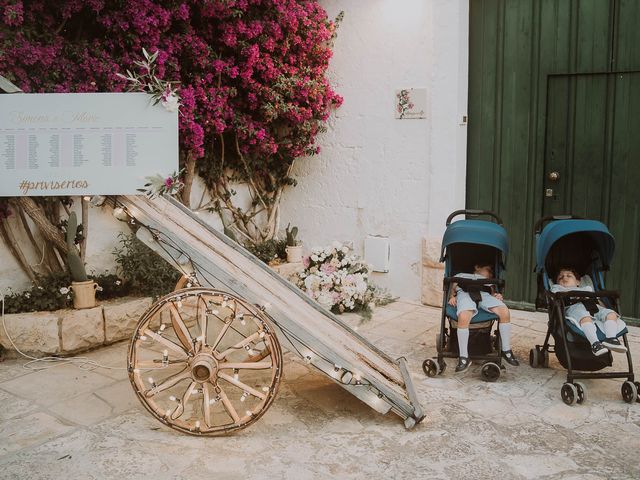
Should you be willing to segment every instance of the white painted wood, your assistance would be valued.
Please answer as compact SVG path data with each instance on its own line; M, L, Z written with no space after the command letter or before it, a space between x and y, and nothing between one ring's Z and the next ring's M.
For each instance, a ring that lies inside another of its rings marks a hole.
M260 306L271 305L265 309L273 321L278 338L285 347L308 361L350 392L383 414L391 409L405 420L406 425L411 426L422 419L422 411L416 399L410 395L411 380L406 369L402 370L398 362L378 349L332 314L326 311L240 246L201 221L198 216L171 198L160 197L152 200L141 196L118 197L118 201L143 229L149 230L153 235L137 235L182 272L183 265L177 265L178 251L186 254L191 260L201 283L228 290ZM346 385L340 380L347 371L361 380L360 385L352 381Z

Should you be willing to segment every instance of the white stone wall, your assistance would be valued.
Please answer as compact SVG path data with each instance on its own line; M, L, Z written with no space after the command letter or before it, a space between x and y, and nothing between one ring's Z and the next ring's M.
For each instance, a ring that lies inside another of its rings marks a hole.
M321 0L329 15L334 18L341 10L346 14L336 39L330 73L332 83L345 100L343 105L331 118L328 132L317 140L323 150L319 156L299 161L295 168L298 186L287 190L282 203L281 226L289 222L300 227L299 237L309 247L328 244L333 240L352 241L356 252L362 254L366 235L389 236L391 249L390 272L374 274L374 280L396 295L418 300L421 292L421 245L425 236L437 242L443 233L446 216L453 210L464 206L466 153L466 125L461 125L467 102L468 0ZM113 219L107 210L91 209L87 269L99 272L114 268L112 251L117 242L117 232L127 228ZM428 97L427 118L418 120L394 120L394 90L411 87L426 88ZM8 286L18 290L29 283L4 245L0 242L0 293ZM40 258L29 259L36 265Z
M389 288L393 294L419 300L421 287L421 246L424 236L441 238L447 214L465 205L466 125L462 124L467 102L468 0L320 0L330 16L335 17L342 9L345 15L336 40L330 70L330 78L337 91L344 97L344 104L331 118L329 131L318 140L323 150L319 156L299 162L294 172L300 184L286 192L282 206L282 222L300 226L300 238L309 246L329 244L332 240L353 241L356 252L361 253L367 235L389 236L391 249L390 272L373 274L376 283ZM428 114L426 119L394 120L394 101L395 89L427 87Z

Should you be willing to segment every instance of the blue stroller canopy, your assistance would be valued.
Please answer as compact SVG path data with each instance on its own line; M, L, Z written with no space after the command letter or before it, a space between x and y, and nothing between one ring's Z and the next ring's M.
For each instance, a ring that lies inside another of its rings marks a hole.
M605 266L609 266L613 259L615 247L615 241L608 229L603 223L593 220L571 219L565 220L557 220L547 224L539 235L536 242L536 272L542 272L545 268L545 262L550 251L554 244L559 240L571 234L582 233L587 238L591 239L599 254L601 260Z
M508 252L508 239L506 230L500 225L489 221L479 220L458 220L448 225L444 234L442 243L441 262L445 260L445 251L450 245L458 243L466 243L484 245L492 247L502 252L502 263L505 264Z

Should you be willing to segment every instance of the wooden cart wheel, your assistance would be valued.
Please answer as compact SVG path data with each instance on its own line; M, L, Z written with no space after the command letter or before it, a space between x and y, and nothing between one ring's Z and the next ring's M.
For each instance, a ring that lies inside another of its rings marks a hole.
M170 427L189 434L213 436L227 434L247 427L263 415L274 399L281 381L282 369L282 352L273 327L260 309L231 294L214 289L195 287L171 293L157 301L142 317L137 326L130 344L128 358L129 378L140 401L153 416Z

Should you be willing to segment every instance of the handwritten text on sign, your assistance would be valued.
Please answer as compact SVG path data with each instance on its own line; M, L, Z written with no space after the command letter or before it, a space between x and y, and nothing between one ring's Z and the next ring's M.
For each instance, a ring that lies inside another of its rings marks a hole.
M134 194L145 182L145 177L160 174L169 174L178 169L178 112L169 112L160 105L153 105L149 95L142 93L74 93L70 94L0 94L0 196L21 196L115 194Z

